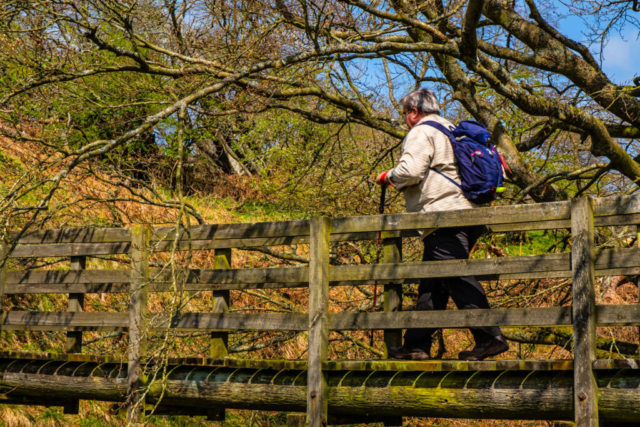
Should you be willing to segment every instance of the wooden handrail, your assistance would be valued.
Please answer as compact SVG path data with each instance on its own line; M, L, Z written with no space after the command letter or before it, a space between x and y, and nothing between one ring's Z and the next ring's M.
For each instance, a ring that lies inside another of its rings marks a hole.
M491 207L456 211L403 214L242 224L201 225L180 232L178 248L173 247L177 232L174 227L161 227L150 230L145 226L122 229L75 229L34 231L22 236L9 257L68 257L130 253L131 269L101 270L0 272L0 293L70 293L77 301L86 292L127 292L131 296L129 313L86 313L75 303L67 313L5 312L1 324L2 329L69 331L70 343L76 344L82 330L129 330L129 415L132 422L139 420L144 403L136 399L144 384L139 367L145 356L145 330L160 331L168 329L211 331L218 350L223 350L227 331L273 330L309 331L308 400L308 425L319 426L327 419L326 389L322 373L326 360L328 334L330 330L384 329L386 345L400 343L400 329L429 326L435 328L460 328L484 326L573 326L576 341L574 405L577 423L591 426L598 415L593 374L595 326L640 325L640 305L596 306L593 291L594 276L640 273L640 248L608 250L593 254L594 227L633 225L640 223L640 195L594 199L583 198L565 202ZM561 307L447 311L443 312L398 312L402 285L422 278L474 275L480 280L499 279L573 277L574 303L573 307ZM401 263L401 237L415 236L417 229L490 225L494 232L553 229L571 229L573 252L520 257ZM148 269L149 253L174 250L219 249L217 266L224 268L181 271L178 281L184 291L214 291L219 304L213 313L183 313L172 318L154 314L154 323L147 328L147 292L171 292L173 279L166 271ZM231 290L255 288L285 288L310 286L310 305L308 314L228 313L222 305ZM307 267L256 269L230 269L231 248L309 243L311 264ZM385 287L385 312L328 314L329 286L349 286L375 280ZM385 243L385 264L329 267L329 242L374 239L379 230L394 233Z
M404 236L416 236L415 229L438 227L454 227L476 225L490 225L494 231L519 231L562 228L570 228L570 202L556 202L528 205L514 205L478 208L469 210L425 213L411 213L339 218L332 219L333 232L331 241L364 240L374 240L377 230L402 230ZM309 243L309 220L272 222L200 225L191 227L190 237L183 232L182 241L192 240L198 249L207 249ZM39 251L33 246L18 247L12 257L35 256L76 256L111 253L127 253L130 249L129 231L123 228L68 228L70 229L28 231L18 240L18 245L49 245L46 250L54 252ZM595 226L624 225L634 225L640 222L640 196L620 196L593 199ZM158 251L169 250L175 238L175 227L158 227L152 230L152 239ZM18 232L11 232L10 237L15 238Z
M330 268L330 283L334 286L349 286L377 280L405 280L409 284L421 278L434 277L452 277L472 275L484 280L508 280L522 278L571 277L570 253L551 254L483 259L436 261L371 265L336 266ZM130 281L130 269L116 270L54 270L9 272L6 276L5 293L83 293L128 292L127 285ZM178 274L178 281L185 284L179 288L188 291L203 291L236 290L254 288L273 288L308 287L309 267L296 267L241 269L209 269L189 270L187 278ZM597 254L595 264L596 275L637 274L640 270L640 248L604 250ZM158 269L150 269L150 279L149 292L170 292L173 287L168 285L172 280L171 272Z
M434 328L467 328L471 326L539 327L554 326L573 326L573 318L570 307L546 307L540 308L487 309L477 310L389 312L365 313L337 313L328 315L328 330L413 329L422 327L427 324ZM155 320L150 326L150 331L165 331L169 328L184 331L307 331L309 323L308 314L302 313L183 313L177 318L170 319L163 315L151 312L150 317ZM127 330L129 326L128 313L98 312L44 312L12 311L6 313L2 326L3 330L80 331L84 330L101 331ZM640 326L640 305L597 305L595 312L595 321L598 326Z

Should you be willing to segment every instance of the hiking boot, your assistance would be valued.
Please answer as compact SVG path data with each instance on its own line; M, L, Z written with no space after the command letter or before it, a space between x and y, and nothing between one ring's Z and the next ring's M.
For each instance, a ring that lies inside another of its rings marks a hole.
M481 361L488 357L495 356L505 352L509 349L509 347L504 337L500 335L501 336L495 337L490 340L476 345L473 350L460 352L458 356L460 360L475 361Z
M404 346L398 347L390 347L388 350L388 354L390 358L408 360L429 360L430 358L429 353L421 349L410 349Z

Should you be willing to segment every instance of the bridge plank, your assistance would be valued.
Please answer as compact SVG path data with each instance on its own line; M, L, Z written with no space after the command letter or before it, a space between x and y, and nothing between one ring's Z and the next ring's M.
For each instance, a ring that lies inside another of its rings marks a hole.
M90 244L129 243L129 236L126 229L112 228L74 228L57 230L38 230L26 233L19 241L20 245L45 245L64 246L60 244ZM212 238L198 239L192 233L191 248L194 250L288 245L309 243L309 234L263 237L235 237L226 230L224 233L219 232ZM560 220L547 220L491 224L492 232L524 231L571 228L570 218ZM640 213L630 213L628 214L600 216L595 218L595 227L629 225L634 225L640 222ZM377 239L377 231L362 232L334 233L330 237L332 242L371 240ZM154 234L154 251L158 252L171 250L174 242L165 228ZM118 250L112 253L125 253L129 251L129 246L109 245L105 251L112 250ZM400 237L419 237L417 230L406 229L400 231ZM186 237L178 243L178 250L186 250L190 247ZM216 226L223 227L239 226L243 224L225 224ZM15 231L10 233L13 240L18 235ZM57 248L55 253L63 253L63 248ZM246 227L236 234L246 233ZM45 250L36 252L42 254L46 255ZM207 235L201 229L199 235ZM216 227L214 224L205 227ZM263 229L257 233L265 233ZM162 237L167 239L157 240Z
M308 330L308 315L301 313L181 313L178 318L170 319L160 316L152 326L152 330L157 331L166 331L167 326L181 330L196 330L200 331L204 330L215 331L225 330L232 331L243 331L247 330L262 331L304 331Z
M550 220L562 220L570 218L570 202L553 202L529 205L516 205L489 207L451 211L445 211L421 213L394 214L370 216L336 218L332 220L333 230L338 233L376 231L380 230L387 231L449 227L459 227L479 225L506 224Z
M27 231L19 239L19 244L44 244L67 243L103 243L130 242L129 231L125 228L94 228L84 227L82 228L71 228L55 229ZM10 239L15 240L20 232L14 231L10 233Z
M331 330L342 330L395 329L416 328L427 323L437 328L466 328L470 325L479 326L572 326L571 307L550 307L545 308L496 309L488 310L459 310L424 312L417 311L388 313L337 313L329 315L329 326ZM158 331L166 331L167 325L182 330L222 330L235 331L254 330L275 331L282 330L307 331L308 315L303 313L182 313L179 318L171 320L161 316L149 315L156 320L151 330ZM98 312L34 312L12 311L7 313L2 329L21 330L68 330L122 330L128 327L128 313ZM597 305L597 324L603 326L633 326L640 325L640 306L633 304L627 305Z
M380 223L383 230L407 230L424 228L471 225L492 225L495 231L506 231L560 228L570 228L569 202L489 207L462 211L452 211L438 214L428 213L397 214L378 216L337 218L333 220L335 233L331 237L332 241L371 239L376 237L370 233L378 231L374 224ZM201 245L214 244L210 247L238 247L309 243L309 222L305 220L231 224L210 224L191 227L191 240ZM129 243L129 234L126 228L85 228L26 231L20 238L18 244L62 244ZM594 199L595 226L622 225L637 224L640 213L640 196L633 195L607 197ZM151 240L173 242L175 235L175 227L157 227ZM18 236L18 231L11 231L10 238L14 241ZM85 252L59 256L91 255ZM303 239L287 243L286 238L299 238ZM231 244L240 246L215 246L217 240L223 245Z
M592 366L596 358L596 321L595 278L595 254L593 208L592 200L588 197L582 197L571 201L572 226L571 230L572 244L573 300L572 308L573 312L574 339L574 408L576 425L598 427L598 417L598 405L597 401L598 389Z
M7 330L93 330L106 331L123 330L128 327L128 313L100 312L41 312L11 311L6 313L2 329Z
M130 251L130 242L120 242L120 233L110 232L114 236L101 241L101 233L97 233L91 238L83 236L77 239L66 239L58 238L46 239L42 238L42 244L33 244L40 243L37 238L24 240L20 239L20 244L32 243L26 246L17 246L11 253L10 258L57 257L88 255L126 254ZM248 248L266 246L278 246L310 243L308 234L298 236L283 236L255 238L218 238L205 240L179 241L175 250L203 250L233 248ZM517 223L503 223L491 225L492 232L539 230L570 228L570 219L560 220L532 221ZM640 214L621 215L595 217L595 227L630 225L640 223ZM338 233L331 235L331 242L374 240L378 237L376 231L360 232ZM153 241L153 252L161 252L173 250L174 241ZM400 237L416 237L420 235L413 229L400 230ZM65 244L59 244L61 240L72 240ZM42 230L47 232L56 230Z
M27 258L50 257L62 257L77 256L117 254L128 253L130 249L130 243L122 242L117 243L81 243L59 244L30 245L20 246L16 246L10 255L10 258Z
M543 326L572 325L571 307L550 307L548 308L491 309L468 310L428 311L419 311L388 313L338 313L330 315L330 326L332 330L400 329L424 327L424 324L434 328L463 328L485 326Z
M269 222L249 223L221 224L212 224L193 226L190 229L190 238L194 240L237 239L275 237L309 235L310 231L309 220L296 220L292 221ZM156 241L161 240L166 240L173 241L176 236L176 228L172 226L170 227L160 227L153 230L152 240ZM180 233L181 238L189 239L183 229Z
M7 275L7 285L21 284L24 285L49 284L98 284L121 283L129 283L130 279L130 269L112 270L91 269L89 270L39 270L10 272Z
M422 277L454 277L462 275L474 275L480 280L500 280L571 277L570 254L562 253L519 257L421 262L413 263L330 267L331 286L350 286L360 284L364 281L383 280L396 280L414 284ZM63 293L126 292L126 287L119 285L129 283L130 269L117 270L90 270L78 271L60 270L7 272L6 293ZM256 269L246 269L190 270L188 277L183 277L183 290L194 291L214 291L248 289L269 289L308 287L308 266L299 267ZM596 276L604 276L640 273L640 248L604 250L596 256ZM151 277L154 282L150 284L150 292L167 292L172 290L170 272L151 268Z

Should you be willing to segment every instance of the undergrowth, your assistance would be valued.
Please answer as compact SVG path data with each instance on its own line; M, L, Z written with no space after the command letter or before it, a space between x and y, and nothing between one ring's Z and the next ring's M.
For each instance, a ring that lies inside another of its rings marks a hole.
M176 212L162 207L119 201L111 204L93 203L81 198L78 203L70 205L49 221L48 227L102 227L125 226L134 223L173 224ZM124 418L109 411L109 405L101 402L81 401L80 416L64 415L60 408L40 408L10 405L0 405L0 420L4 426L118 426L126 424ZM306 218L307 214L300 212L282 212L276 202L264 200L241 200L208 195L193 195L186 198L207 223L225 223L275 221ZM471 258L522 256L569 252L571 243L566 230L493 233L480 238ZM486 282L485 286L493 307L520 307L570 305L570 280L548 279L544 280ZM233 357L295 359L306 357L307 333L257 333L231 334L229 345ZM307 312L309 291L305 289L235 291L231 292L231 310L237 312ZM286 414L228 410L226 422L207 422L203 417L173 416L169 417L151 416L147 424L155 426L286 426ZM368 345L369 331L330 333L330 357L338 359L377 359L382 355L383 334L377 330L373 346ZM64 351L66 333L1 331L0 348L6 350L59 353ZM36 295L5 295L4 306L9 310L66 311L68 297L63 294L40 294ZM638 301L636 287L631 278L598 278L596 289L600 304L634 303ZM354 287L332 287L331 294L331 311L371 309L373 285L362 285ZM125 333L84 332L84 353L99 355L126 355L128 338ZM500 357L507 359L562 359L572 357L568 348L513 342L510 351ZM233 250L232 268L252 268L299 265L299 261L248 250ZM374 263L376 250L374 241L334 245L334 262L342 264ZM209 349L209 333L186 333L180 335L168 350L170 356L207 357ZM520 426L549 425L539 422L420 419L407 419L404 426ZM79 196L117 191L89 175L68 182L61 191L62 199L73 200ZM91 312L127 311L128 295L104 293L85 295L85 310ZM4 186L23 169L30 153L0 149L0 185ZM456 359L459 351L472 348L473 341L468 330L445 330L443 341L443 359ZM601 248L630 245L633 230L629 228L598 229L598 243ZM11 261L9 269L69 269L69 260L60 258ZM183 311L208 312L213 304L212 292L187 292L181 298L186 302ZM128 256L91 256L86 264L89 269L128 269ZM190 260L179 254L180 262L191 268L213 268L213 250L193 252ZM600 336L633 343L639 342L635 328L599 328ZM422 244L416 239L405 239L403 259L407 262L420 261ZM172 300L172 293L153 293L149 299L149 312L161 312ZM306 245L271 248L278 254L288 254L303 258L309 255ZM412 309L418 285L405 286L404 310ZM168 254L153 254L152 263L161 264L168 262ZM159 333L149 337L151 350L165 339ZM35 191L26 202L36 200L39 194ZM612 348L608 357L620 357Z

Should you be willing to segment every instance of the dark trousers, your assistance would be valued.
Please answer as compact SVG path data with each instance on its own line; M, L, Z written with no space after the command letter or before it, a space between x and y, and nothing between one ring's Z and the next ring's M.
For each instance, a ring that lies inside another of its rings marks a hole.
M450 296L452 298L458 309L486 309L490 308L484 289L472 275L462 277L422 279L418 292L416 310L445 310ZM468 259L470 251L484 230L484 226L449 229L439 229L425 237L423 261L449 260L456 259ZM432 328L408 329L404 336L404 345L411 349L422 349L429 352L431 345L431 338L436 329ZM485 342L494 337L501 335L500 327L481 327L479 328L469 328L475 339L476 344Z

